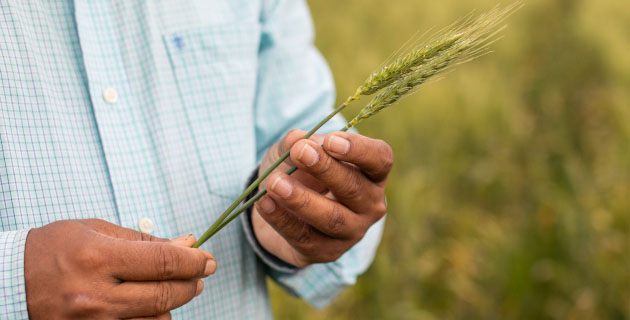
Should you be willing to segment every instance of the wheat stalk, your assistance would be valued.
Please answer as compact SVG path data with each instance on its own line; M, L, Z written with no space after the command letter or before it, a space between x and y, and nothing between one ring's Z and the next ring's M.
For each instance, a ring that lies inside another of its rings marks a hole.
M459 20L435 35L424 44L416 45L407 53L397 58L391 63L370 75L362 85L358 87L354 95L347 98L345 102L334 110L307 133L302 139L307 139L328 121L352 102L363 96L378 93L356 116L339 131L346 131L353 127L360 122L372 116L412 93L422 84L436 75L442 73L453 66L464 63L489 52L488 46L500 38L496 35L506 27L499 27L505 18L523 6L522 1L518 1L502 10L498 5L487 13L475 17L471 14ZM197 248L267 193L266 188L260 191L235 211L238 205L246 199L248 195L258 188L261 182L291 154L287 151L252 183L225 211L197 241L193 247ZM291 175L298 167L293 167L286 172Z

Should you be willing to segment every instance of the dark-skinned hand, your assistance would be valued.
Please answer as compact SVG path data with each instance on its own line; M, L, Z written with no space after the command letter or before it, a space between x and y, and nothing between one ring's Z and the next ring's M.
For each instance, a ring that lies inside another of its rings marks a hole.
M262 185L268 189L268 194L256 202L252 215L252 223L257 240L268 251L289 264L300 267L314 263L334 261L351 248L364 236L368 228L384 216L386 210L384 190L387 178L393 164L393 151L387 143L357 134L342 132L335 132L325 135L315 135L308 139L301 139L306 132L293 130L267 152L260 166L260 172L264 171L286 150L291 150L291 156L270 175ZM299 168L292 176L283 173L294 164Z
M162 239L96 219L58 221L30 231L27 238L25 250L25 275L27 306L30 319L171 319L170 311L190 301L203 290L203 279L216 271L216 263L212 255L200 249L191 248L196 239L191 235L180 237L173 240Z

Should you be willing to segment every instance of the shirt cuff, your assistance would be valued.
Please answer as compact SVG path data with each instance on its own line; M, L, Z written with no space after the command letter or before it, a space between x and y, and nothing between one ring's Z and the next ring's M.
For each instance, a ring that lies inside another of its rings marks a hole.
M300 269L283 261L263 248L256 238L254 232L251 218L253 205L240 216L246 238L253 250L259 258L261 260L265 263L265 265L275 271L287 274L294 274ZM258 167L257 167L248 180L247 187L258 178ZM257 192L256 190L248 195L245 202L253 197Z
M27 235L30 229L23 229L21 230L0 232L0 319L28 319L24 272L24 254Z

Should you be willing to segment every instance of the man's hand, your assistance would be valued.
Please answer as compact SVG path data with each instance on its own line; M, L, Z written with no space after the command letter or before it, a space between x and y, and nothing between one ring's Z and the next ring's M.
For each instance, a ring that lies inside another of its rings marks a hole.
M294 130L288 133L283 140L272 147L267 153L260 167L260 173L270 166L284 151L290 148L291 154L290 159L277 168L266 180L264 184L269 193L257 202L251 218L255 234L260 244L268 251L283 260L295 266L302 267L312 263L335 261L361 239L371 225L384 216L386 210L384 191L387 176L393 164L393 153L388 144L381 140L375 140L356 134L336 132L324 136L316 135L307 140L301 139L306 132ZM290 176L283 173L294 164L300 169Z
M212 255L200 249L191 248L196 239L191 235L178 238L171 241L153 237L100 220L93 219L59 221L30 231L27 238L25 252L25 272L27 307L30 319L69 319L73 318L124 319L132 318L155 319L170 319L170 310L183 305L202 292L203 286L202 278L215 272L216 264Z

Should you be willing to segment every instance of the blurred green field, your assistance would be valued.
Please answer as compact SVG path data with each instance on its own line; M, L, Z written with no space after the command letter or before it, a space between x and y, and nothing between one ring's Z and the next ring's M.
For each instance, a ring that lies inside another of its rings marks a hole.
M615 0L527 0L526 6L509 19L504 39L495 45L495 53L460 67L440 81L429 84L411 98L359 126L361 133L388 141L395 150L396 163L388 185L389 212L384 238L372 268L331 306L320 312L271 285L275 313L278 319L630 319L630 1ZM390 1L310 1L317 32L317 44L332 67L340 100L353 92L357 85L398 47L418 31L444 26L474 9L485 11L497 4L497 0ZM344 113L349 116L356 112L358 105Z

